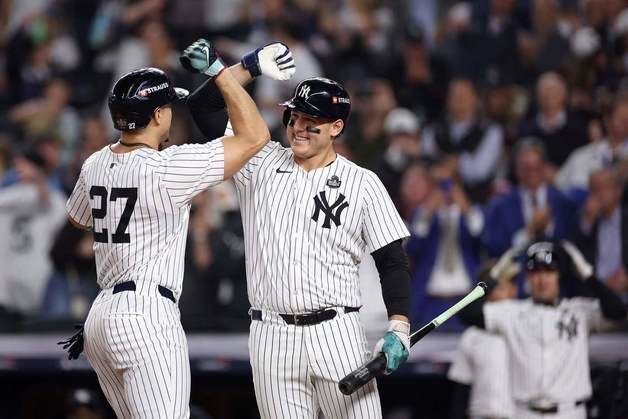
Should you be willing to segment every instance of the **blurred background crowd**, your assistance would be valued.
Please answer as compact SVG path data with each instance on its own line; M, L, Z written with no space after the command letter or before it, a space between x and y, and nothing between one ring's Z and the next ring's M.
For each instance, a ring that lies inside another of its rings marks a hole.
M297 66L296 78L287 83L261 78L249 87L277 141L285 141L278 102L289 97L299 79L321 75L340 81L350 90L353 107L347 131L335 141L338 152L379 174L413 234L407 244L412 270L412 321L418 326L471 290L479 267L486 259L498 257L510 247L537 238L572 239L595 267L595 274L628 302L628 194L623 194L628 168L628 8L623 0L293 0L0 0L0 330L29 331L83 319L97 291L91 236L68 225L63 206L86 156L116 140L105 101L113 81L126 72L146 65L164 69L179 86L193 90L203 79L188 74L178 65L178 52L200 36L215 40L226 62L237 62L246 51L277 39L291 47ZM192 209L181 310L183 323L188 330L248 330L242 227L233 190L226 183L196 198ZM184 106L176 109L170 144L210 141L202 138ZM446 331L463 330L455 319L440 328ZM524 281L519 281L519 296L527 294Z

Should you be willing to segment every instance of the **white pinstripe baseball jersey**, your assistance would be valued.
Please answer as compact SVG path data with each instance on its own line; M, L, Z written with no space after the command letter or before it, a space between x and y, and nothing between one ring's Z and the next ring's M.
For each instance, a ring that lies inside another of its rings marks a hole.
M562 299L557 306L547 306L533 303L531 299L520 301L502 301L485 303L484 308L485 325L488 331L501 334L505 339L508 347L511 368L513 397L516 401L527 402L539 398L544 398L556 403L577 401L590 397L592 391L589 372L588 341L589 332L600 328L604 324L598 300L585 298Z
M475 327L469 327L462 335L458 344L457 354L448 371L448 378L453 381L471 386L468 413L471 418L513 418L514 407L512 401L510 371L508 361L508 353L505 341L501 336L487 332Z
M184 258L190 206L190 201L196 194L224 180L224 148L221 140L205 144L188 144L170 147L162 151L146 148L142 148L123 154L114 153L108 146L95 153L85 161L73 192L67 203L68 214L78 223L93 228L98 284L104 289L129 280L154 282L172 290L178 300L181 292L184 269Z
M307 172L294 161L292 150L271 141L234 176L244 226L246 263L249 299L252 307L283 313L311 312L325 307L361 305L358 271L360 260L365 251L372 252L396 240L409 236L407 229L382 183L374 173L358 166L339 155L330 165Z

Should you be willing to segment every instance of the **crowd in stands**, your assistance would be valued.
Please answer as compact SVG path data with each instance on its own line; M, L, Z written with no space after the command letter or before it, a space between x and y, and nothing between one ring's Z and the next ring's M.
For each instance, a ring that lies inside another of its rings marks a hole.
M277 142L285 142L279 102L290 97L296 84L305 77L324 76L343 82L352 96L352 110L347 129L336 141L336 151L379 175L413 234L406 244L412 268L412 323L422 324L473 288L479 265L511 248L539 238L573 240L593 265L597 276L628 302L628 193L624 193L628 169L628 7L620 0L215 0L0 0L0 330L13 331L38 323L83 319L97 291L91 233L76 230L67 222L64 206L85 157L118 139L105 106L110 87L119 76L138 67L152 66L164 69L179 86L194 90L204 78L187 74L179 65L178 52L200 36L213 40L226 61L234 64L248 50L277 39L290 46L297 66L296 76L287 83L260 78L249 87ZM242 227L232 186L226 183L195 198L191 214L181 310L185 328L200 330L246 329L248 322ZM184 105L177 107L169 144L204 141ZM441 329L455 331L463 329L455 319ZM527 295L525 284L519 281L519 296Z

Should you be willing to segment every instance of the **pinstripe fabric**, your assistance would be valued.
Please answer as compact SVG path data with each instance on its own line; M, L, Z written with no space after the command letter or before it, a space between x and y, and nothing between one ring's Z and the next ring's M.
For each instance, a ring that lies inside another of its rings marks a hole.
M85 354L98 376L101 387L116 414L120 418L189 418L190 372L186 338L179 319L180 315L176 305L158 294L155 284L138 282L138 291L112 294L111 289L103 290L93 304L85 325Z
M154 282L171 289L177 299L180 295L183 276L184 258L189 216L190 200L197 194L223 180L224 170L224 150L221 141L214 141L208 144L188 144L170 147L160 152L149 148L143 148L124 154L113 153L108 146L90 156L84 164L74 190L66 205L69 215L78 223L92 227L96 233L107 229L109 237L108 242L96 242L94 246L98 281L101 288L109 288L118 283L130 280L140 280ZM110 197L112 188L137 188L137 201L126 230L131 238L130 243L113 243L110 236L117 228L127 200L123 199L112 201ZM90 198L89 191L94 186L104 186L110 195L105 201L98 196ZM104 206L108 214L102 219L93 220L92 211Z
M279 317L265 313L264 321L252 321L250 330L249 345L257 403L262 418L318 418L319 409L326 418L382 418L375 379L350 397L338 392L338 381L350 372L360 366L370 358L358 313L353 312L313 326L298 326L288 325Z
M292 151L272 141L234 177L244 226L246 263L249 301L253 307L283 313L296 313L309 312L332 306L361 306L358 270L360 260L365 251L372 252L395 240L409 236L408 231L383 185L374 173L358 166L341 156L328 166L307 172L294 162ZM318 214L318 222L313 219L316 214L316 199L322 200L322 191L328 204L338 203L333 215L339 214L339 225L329 220L321 209ZM335 176L340 183L339 188L329 187L328 182ZM341 212L337 209L344 203L349 204ZM329 228L324 227L328 220Z
M489 333L476 327L468 327L460 338L456 355L448 371L448 378L453 381L471 386L468 409L469 415L474 418L512 418L514 408L512 399L510 369L508 365L508 351L505 341L501 336Z
M507 344L512 382L512 394L516 403L525 403L542 398L554 403L570 403L590 398L592 393L589 362L589 347L588 340L590 332L601 327L604 322L598 300L581 297L562 299L556 306L537 305L531 299L521 300L510 300L486 303L483 308L486 330L503 336Z
M102 289L90 310L85 327L85 351L87 358L97 374L103 391L119 418L189 418L190 370L186 338L180 322L180 315L177 305L156 292L159 285L169 288L178 301L182 288L185 248L191 199L200 192L222 181L224 176L224 150L221 140L209 144L173 146L161 152L146 147L122 154L116 154L106 147L90 156L84 164L74 190L66 205L70 217L80 224L93 227L95 242L94 246L98 283ZM135 281L137 290L112 294L112 289L116 284L130 280Z
M249 345L257 402L262 418L318 418L319 408L327 418L381 418L381 410L375 380L349 398L338 391L338 381L370 358L367 353L364 332L357 313L337 316L333 319L314 326L289 326L276 313L306 313L330 307L361 306L358 270L361 257L409 234L383 185L374 173L362 168L339 156L330 165L307 172L294 162L292 150L271 141L234 176L244 229L248 294L251 307L263 311L263 321L252 321Z

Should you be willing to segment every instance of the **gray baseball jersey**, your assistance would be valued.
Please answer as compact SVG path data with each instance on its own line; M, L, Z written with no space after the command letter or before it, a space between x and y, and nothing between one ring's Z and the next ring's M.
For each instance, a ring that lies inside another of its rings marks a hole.
M47 284L53 269L50 253L55 237L66 221L65 206L66 196L53 188L48 188L46 200L42 199L41 193L34 184L22 182L11 186L0 188L0 238L0 267L0 305L24 314L36 314L40 308Z
M185 248L191 199L205 189L222 181L224 176L224 148L221 140L209 144L173 146L161 151L143 147L123 154L114 153L109 146L95 153L86 160L67 206L70 217L80 224L91 227L93 231L98 284L103 288L91 307L85 326L85 354L98 376L102 389L119 418L189 418L190 369L186 338L181 323L177 304L159 292L159 286L169 288L177 301L182 287ZM114 292L114 285L129 281L135 281L135 292Z

